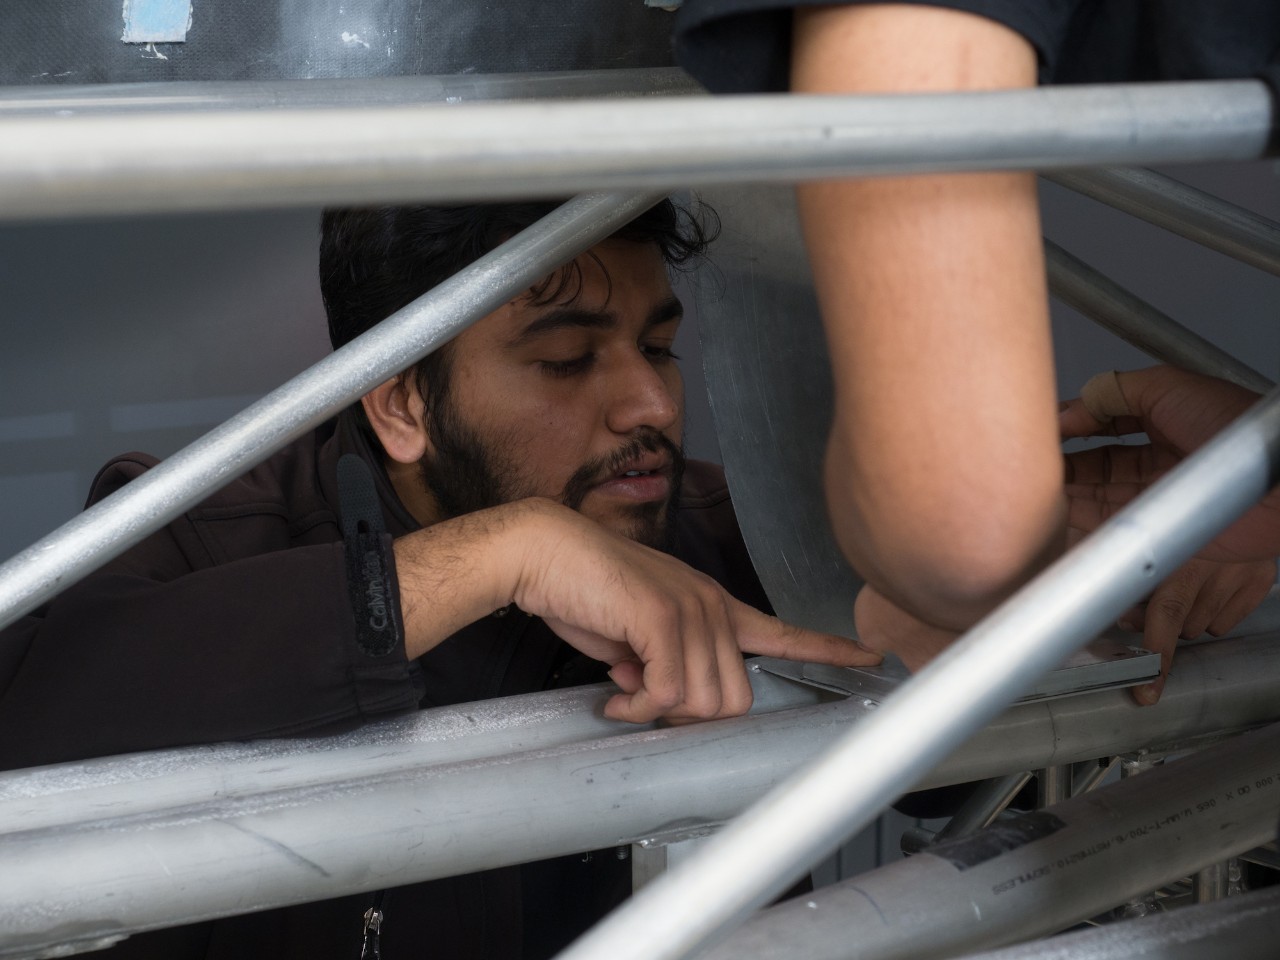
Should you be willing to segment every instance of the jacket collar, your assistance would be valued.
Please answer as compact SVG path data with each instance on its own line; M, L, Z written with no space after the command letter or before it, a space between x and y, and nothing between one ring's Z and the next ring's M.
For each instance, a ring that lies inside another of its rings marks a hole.
M375 449L350 410L343 410L334 421L333 433L321 446L318 457L319 474L324 498L337 515L341 515L337 481L337 463L344 454L354 454L366 462L370 467L387 531L394 539L422 528L400 500L386 472L381 452Z

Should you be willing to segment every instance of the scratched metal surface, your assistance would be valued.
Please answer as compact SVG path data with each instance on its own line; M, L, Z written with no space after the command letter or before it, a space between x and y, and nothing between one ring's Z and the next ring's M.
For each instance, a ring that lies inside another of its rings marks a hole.
M838 550L829 526L820 483L822 456L832 411L832 384L825 343L789 186L719 188L702 194L721 216L723 231L713 257L721 278L706 278L698 287L698 319L709 398L732 495L751 557L779 617L799 624L846 635L852 632L852 601L861 582Z
M278 758L185 770L176 751L174 768L131 785L148 796L144 804L129 804L125 783L45 783L0 805L0 955L27 956L74 938L81 947L133 931L381 887L642 839L722 822L773 786L876 705L866 698L815 704L809 688L789 687L762 695L772 711L752 718L662 729L621 731L604 737L565 725L587 713L550 694L531 695L528 716L510 725L524 749L506 753L492 736L511 721L515 700L498 701L478 735L436 728L439 743L420 743L413 763L396 735L385 745L365 741L367 730L326 746L316 741L280 744ZM1191 647L1158 706L1135 711L1125 692L1112 690L1015 707L928 777L932 786L1187 740L1276 718L1279 646L1274 634ZM754 672L756 693L785 680ZM78 888L66 890L66 863L76 864ZM427 711L412 719L430 726L447 711ZM5 779L20 780L43 771L6 773ZM463 713L487 708L474 704L456 708Z

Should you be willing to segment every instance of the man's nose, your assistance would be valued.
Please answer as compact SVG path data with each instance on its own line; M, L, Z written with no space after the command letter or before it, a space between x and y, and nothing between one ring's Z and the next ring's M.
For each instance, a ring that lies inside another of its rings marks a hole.
M614 433L627 434L640 427L649 427L663 431L675 424L680 416L680 399L681 383L678 371L672 365L669 375L665 377L646 356L638 354L609 380L610 399L606 417L607 424Z

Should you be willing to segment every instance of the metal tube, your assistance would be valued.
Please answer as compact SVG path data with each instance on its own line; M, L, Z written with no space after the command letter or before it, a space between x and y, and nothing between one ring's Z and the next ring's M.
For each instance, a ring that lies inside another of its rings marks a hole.
M347 785L364 776L386 776L451 763L464 763L644 732L655 727L605 719L600 708L615 689L607 683L425 710L372 723L338 736L219 744L102 758L18 771L0 772L0 836L58 825L67 826L111 816L160 812L202 802L213 795L236 796L293 791L310 793L328 784ZM834 695L760 671L751 671L754 716L834 702Z
M908 828L902 835L900 847L903 854L910 855L924 851L936 844L969 835L990 825L1008 806L1031 779L1032 773L1027 770L1018 773L984 780L976 784L971 795L942 828L935 832L920 826Z
M9 117L0 121L0 215L19 218L318 204L554 196L595 189L673 189L711 183L985 169L1031 169L1103 164L1260 158L1266 153L1271 127L1271 98L1261 80L1076 87L970 93L848 97L788 95L712 98L476 104L463 111L444 104L401 108L141 113L111 116Z
M1037 785L1037 807L1042 808L1056 805L1066 800L1070 794L1070 788L1069 769L1062 766L1053 766L1040 769L1036 771Z
M1032 774L1028 770L984 781L956 815L936 834L935 842L942 842L970 835L990 825L1008 806L1031 778Z
M491 100L640 96L700 93L703 89L681 69L663 68L557 71L515 74L466 74L345 79L201 81L0 87L0 118L23 115L59 117L111 113L164 113L177 111L344 108L372 108L418 106L434 102L454 104Z
M1099 786L1118 762L1119 757L1110 757L1078 764L1079 770L1073 778L1070 794L1074 797L1093 790Z
M1156 359L1189 370L1225 379L1260 393L1266 393L1273 385L1268 378L1179 323L1052 242L1046 240L1044 246L1051 294L1122 339Z
M758 716L676 728L640 730L597 717L610 688L603 685L427 711L374 724L340 737L191 748L0 774L0 957L5 951L61 943L73 929L86 940L320 898L640 840L688 834L724 821L819 753L842 733L884 708L860 698L823 703L828 695L762 671L751 671ZM1189 646L1157 706L1137 709L1125 691L1111 690L1013 707L920 783L939 785L1069 762L1105 751L1186 742L1280 718L1280 647L1275 634ZM334 830L337 822L360 825L360 830ZM73 864L78 885L67 887Z
M1101 169L1061 171L1045 175L1047 179L1262 270L1280 276L1280 224L1163 175L1147 169Z
M1223 899L1227 896L1228 882L1228 864L1224 862L1217 862L1205 866L1196 873L1193 878L1193 898L1195 903L1206 903Z
M977 954L966 954L965 960L1146 960L1204 960L1211 957L1228 957L1232 960L1274 960L1280 938L1280 888L1272 888L1204 906L1188 907L1128 922L1110 924L1054 937L1051 941L1037 941Z
M673 960L688 954L788 887L828 850L869 823L880 809L985 723L1037 677L1102 629L1265 494L1280 463L1280 391L1270 394L948 648L817 761L754 806L706 844L703 851L646 888L561 954L562 960Z
M0 566L0 629L159 528L211 492L356 400L365 392L426 355L554 269L606 237L661 198L652 194L579 196L273 392Z
M313 789L327 783L586 742L646 729L602 718L600 708L612 688L606 684L427 710L370 724L340 736L213 745L104 758L0 774L0 831L72 823L118 811L133 814L196 803L215 793L231 795ZM1273 634L1185 646L1178 654L1178 668L1158 705L1137 710L1125 691L1106 691L1014 706L916 784L925 787L1001 777L1021 768L1071 762L1101 750L1182 749L1210 736L1236 732L1280 717L1280 645ZM833 695L813 687L784 680L771 670L750 670L754 699L751 716L828 703ZM773 759L774 763L790 769L877 706L876 701L857 698L843 702L835 726L825 726ZM705 765L746 746L753 731L781 722L762 715L750 721L726 721L717 729L723 751L698 753L696 763ZM689 729L686 753L710 750Z
M929 960L1057 932L1229 854L1238 853L1274 837L1280 793L1280 726L1273 726L1143 775L1035 813L1023 814L971 837L932 847L927 853L874 870L761 913L699 960L781 960L798 956L818 960Z

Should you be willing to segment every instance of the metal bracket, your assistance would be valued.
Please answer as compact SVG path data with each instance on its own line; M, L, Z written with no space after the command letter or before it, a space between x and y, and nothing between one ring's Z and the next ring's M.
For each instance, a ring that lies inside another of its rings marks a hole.
M1111 631L1066 658L1056 669L1041 677L1016 703L1027 703L1107 689L1124 688L1151 681L1159 675L1160 658L1157 654L1129 644L1118 637L1119 631ZM910 676L908 670L897 658L890 656L879 666L866 668L844 668L763 658L754 660L761 670L799 682L851 696L860 696L873 701L882 701Z

